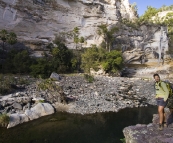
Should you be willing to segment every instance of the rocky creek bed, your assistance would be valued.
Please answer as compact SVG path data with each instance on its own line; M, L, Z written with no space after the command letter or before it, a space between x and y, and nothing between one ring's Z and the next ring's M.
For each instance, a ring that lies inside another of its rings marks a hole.
M123 108L130 107L141 107L148 106L148 104L155 105L154 94L153 89L153 82L148 80L143 80L139 78L130 78L114 77L110 77L96 76L94 82L90 83L84 79L83 75L76 76L64 76L58 79L60 81L53 81L56 85L53 90L42 90L38 89L38 81L32 82L32 83L25 87L25 89L21 91L15 93L0 97L0 113L2 114L6 113L10 115L10 123L7 128L9 128L21 123L38 118L42 116L52 114L56 110L61 111L65 111L71 113L75 113L86 114L100 112L107 112L111 111L116 112ZM58 89L60 86L62 90ZM39 81L40 83L44 81Z

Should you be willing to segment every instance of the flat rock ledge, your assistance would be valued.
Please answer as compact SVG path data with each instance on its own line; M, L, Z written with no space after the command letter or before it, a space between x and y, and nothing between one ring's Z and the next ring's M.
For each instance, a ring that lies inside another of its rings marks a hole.
M167 118L169 123L168 127L164 127L164 129L162 131L158 130L158 115L154 114L153 117L153 123L147 124L149 125L142 124L138 124L134 126L131 126L124 128L123 132L125 137L126 143L173 143L173 114L171 115L168 111L167 114Z
M8 125L7 128L10 128L22 123L27 122L31 120L33 120L43 116L49 115L54 113L54 109L51 104L47 103L40 103L36 104L33 108L25 110L25 113L23 114L18 113L10 114L10 120Z

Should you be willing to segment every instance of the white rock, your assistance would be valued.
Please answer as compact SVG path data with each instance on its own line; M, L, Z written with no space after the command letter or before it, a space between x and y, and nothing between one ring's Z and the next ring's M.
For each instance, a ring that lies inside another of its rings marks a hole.
M46 99L39 97L35 97L31 100L36 101L44 101Z
M22 110L22 105L16 102L14 102L12 106L16 109Z
M51 104L47 103L38 103L38 104L29 110L26 110L25 113L29 118L31 120L36 119L42 116L49 115L54 113L54 109Z
M24 122L28 122L29 120L29 119L25 114L21 114L15 113L16 114L11 114L10 116L10 120L8 125L7 128L10 128L15 126Z
M50 78L57 81L61 80L61 76L54 72L52 73L51 74Z

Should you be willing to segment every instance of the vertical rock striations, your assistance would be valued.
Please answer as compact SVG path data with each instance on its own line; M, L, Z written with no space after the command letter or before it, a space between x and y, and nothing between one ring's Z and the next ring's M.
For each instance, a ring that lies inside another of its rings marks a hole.
M135 15L130 5L128 0L52 0L48 1L44 0L0 0L0 29L4 29L14 30L17 34L20 40L25 41L29 44L35 41L49 42L54 38L54 36L60 32L68 32L72 31L74 27L80 27L80 35L86 38L88 45L92 44L96 44L100 43L100 37L96 34L97 26L101 24L101 23L111 25L115 24L121 18L133 19L137 17ZM72 41L69 37L67 44L73 49Z

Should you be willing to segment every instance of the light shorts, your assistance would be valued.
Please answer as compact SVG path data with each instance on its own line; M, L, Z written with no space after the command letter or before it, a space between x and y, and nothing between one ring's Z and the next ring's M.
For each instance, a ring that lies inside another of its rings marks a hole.
M156 98L157 106L161 106L166 107L167 103L167 101L164 101L164 98Z

